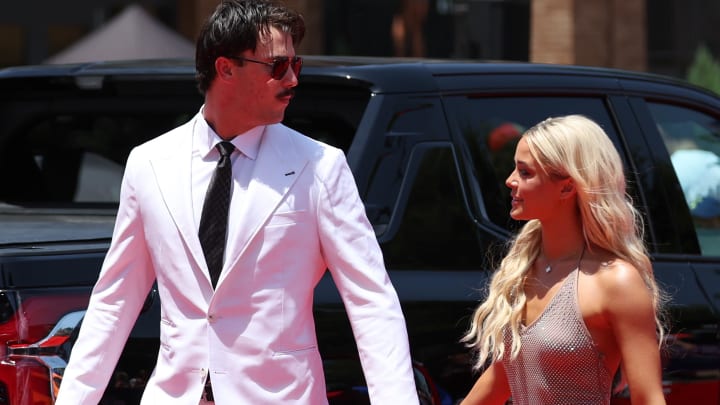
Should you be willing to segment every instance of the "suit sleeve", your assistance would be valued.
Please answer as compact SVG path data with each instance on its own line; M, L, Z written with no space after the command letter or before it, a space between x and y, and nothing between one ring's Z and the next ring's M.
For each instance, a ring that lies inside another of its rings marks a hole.
M353 177L344 157L340 151L335 150L326 174L320 173L321 183L317 212L322 250L326 263L344 303L356 341L372 404L418 404L418 399L412 369L406 326L399 300L386 271L381 251L371 226L368 220Z
M120 202L111 244L91 296L90 301L77 341L73 347L69 362L64 375L55 405L94 405L99 403L141 308L155 278L145 240L136 190L137 180L142 178L138 169L147 160L141 160L135 150L129 156L121 188Z

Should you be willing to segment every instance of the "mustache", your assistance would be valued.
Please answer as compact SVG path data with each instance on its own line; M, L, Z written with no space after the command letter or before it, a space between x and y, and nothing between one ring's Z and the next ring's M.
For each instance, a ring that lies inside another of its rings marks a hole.
M295 93L295 90L293 89L287 89L278 94L278 97L285 97L287 96L294 97Z

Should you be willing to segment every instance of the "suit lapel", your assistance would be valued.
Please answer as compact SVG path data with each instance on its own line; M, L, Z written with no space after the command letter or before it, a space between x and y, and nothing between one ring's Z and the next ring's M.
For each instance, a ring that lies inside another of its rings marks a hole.
M229 253L233 256L228 256L217 286L222 283L228 269L232 269L243 254L254 237L278 206L300 174L307 163L307 159L299 155L295 147L291 132L281 125L269 125L265 129L253 170L253 174L248 186L247 201L239 206L238 210L229 215L240 215L242 219L242 226L237 235L236 239L228 242Z
M194 221L192 202L191 180L192 139L196 121L200 115L199 114L178 131L178 136L172 138L169 142L176 142L169 148L164 149L168 152L154 157L151 162L163 200L181 236L196 262L198 267L204 269L209 281L209 275Z

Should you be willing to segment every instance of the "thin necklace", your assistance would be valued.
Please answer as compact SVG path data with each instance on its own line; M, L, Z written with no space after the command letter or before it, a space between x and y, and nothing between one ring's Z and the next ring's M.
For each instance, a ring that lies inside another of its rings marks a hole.
M546 274L547 273L550 273L552 270L552 263L548 263L544 270ZM578 266L579 268L579 263L582 259L583 255L584 256L585 247L583 244L583 248L580 254L580 256L578 262Z

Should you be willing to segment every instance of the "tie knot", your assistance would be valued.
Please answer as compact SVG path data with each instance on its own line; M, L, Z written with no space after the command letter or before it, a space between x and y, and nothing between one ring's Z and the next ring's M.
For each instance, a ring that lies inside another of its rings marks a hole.
M232 143L227 141L224 141L217 144L216 147L222 157L227 157L232 153L235 148L233 144Z

